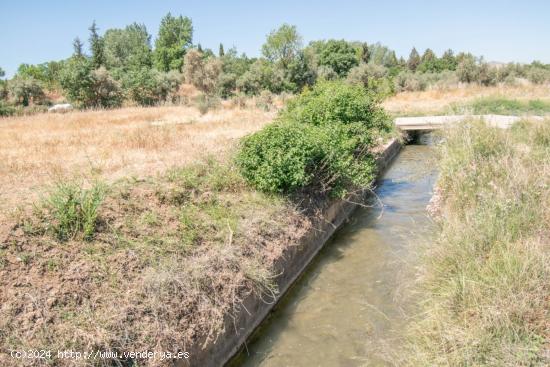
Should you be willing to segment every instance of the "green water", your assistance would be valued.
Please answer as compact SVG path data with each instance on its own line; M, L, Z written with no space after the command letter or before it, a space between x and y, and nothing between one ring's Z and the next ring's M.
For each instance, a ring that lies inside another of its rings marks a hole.
M343 227L325 247L309 267L304 275L286 296L247 347L231 364L235 366L345 366L388 365L387 351L397 344L407 318L414 308L414 302L406 290L413 276L419 247L430 243L434 232L434 225L427 216L426 207L431 197L436 175L433 148L427 145L410 145L405 147L377 185L376 194L378 198L369 203L374 207L358 209L348 224Z

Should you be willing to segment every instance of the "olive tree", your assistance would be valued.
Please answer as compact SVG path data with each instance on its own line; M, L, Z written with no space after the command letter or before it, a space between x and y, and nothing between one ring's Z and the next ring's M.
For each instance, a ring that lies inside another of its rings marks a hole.
M31 77L23 76L16 76L8 83L9 93L16 103L24 106L28 106L32 103L34 104L38 104L44 101L45 97L42 87L39 81Z

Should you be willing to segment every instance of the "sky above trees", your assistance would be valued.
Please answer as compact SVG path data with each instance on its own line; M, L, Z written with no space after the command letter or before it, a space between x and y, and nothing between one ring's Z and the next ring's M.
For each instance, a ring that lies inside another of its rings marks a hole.
M430 47L438 54L449 48L485 56L486 60L528 62L535 60L550 62L550 48L546 47L550 33L550 22L546 19L550 11L550 3L546 1L481 1L465 0L460 2L448 1L394 1L390 2L341 0L337 1L298 1L281 0L268 3L255 1L184 1L169 0L158 2L136 0L106 1L76 1L72 2L53 0L47 2L6 0L0 5L3 16L0 25L0 65L10 77L21 63L38 63L66 58L72 54L72 40L77 36L87 40L89 27L95 19L101 35L107 28L120 28L133 22L144 23L150 34L156 35L161 17L168 12L191 17L194 27L194 42L216 50L220 42L229 47L234 46L251 56L259 56L266 36L271 30L286 22L297 26L305 44L312 40L329 38L366 41L372 43L379 41L396 50L398 56L407 56L414 45L419 51Z

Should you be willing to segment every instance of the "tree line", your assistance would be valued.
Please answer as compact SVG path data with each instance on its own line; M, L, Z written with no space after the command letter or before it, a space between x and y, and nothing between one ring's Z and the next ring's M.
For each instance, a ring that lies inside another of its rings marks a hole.
M151 36L143 24L134 23L122 28L108 29L101 35L95 21L90 26L86 52L84 43L77 37L73 43L73 53L68 59L35 65L21 64L15 76L9 80L0 80L0 112L6 114L7 105L22 106L47 104L46 92L59 91L70 102L82 108L112 108L127 103L142 105L153 105L165 102L177 102L179 85L184 82L192 84L205 95L226 98L239 94L256 95L264 91L275 93L296 93L320 80L344 80L374 90L383 95L388 95L398 91L421 90L432 84L450 82L479 83L485 85L514 81L518 77L527 78L536 84L550 81L550 65L535 62L529 65L512 64L496 67L469 53L455 53L449 49L439 57L429 48L421 54L414 47L407 58L397 57L395 52L384 45L333 39L314 41L305 46L296 26L285 24L269 33L261 49L263 55L257 58L238 53L235 47L227 50L220 44L217 53L193 42L193 24L190 18L168 14L161 19L158 33L153 45ZM0 79L5 73L0 69Z

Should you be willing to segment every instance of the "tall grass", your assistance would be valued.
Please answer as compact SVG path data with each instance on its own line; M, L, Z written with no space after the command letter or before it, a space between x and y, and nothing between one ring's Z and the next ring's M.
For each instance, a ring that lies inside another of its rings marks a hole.
M55 188L46 199L43 204L47 217L49 217L47 226L56 236L60 240L67 240L73 238L81 232L84 239L88 240L92 238L96 228L98 217L98 210L105 196L105 185L98 183L94 183L88 190L73 182L64 183L57 184Z
M440 176L438 183L442 201L439 218L441 233L437 242L426 256L422 282L425 297L424 312L412 325L408 333L409 361L411 365L492 366L540 366L549 364L550 321L550 254L549 250L550 228L550 124L518 123L509 131L486 127L482 122L472 122L446 131L446 143L441 147Z

